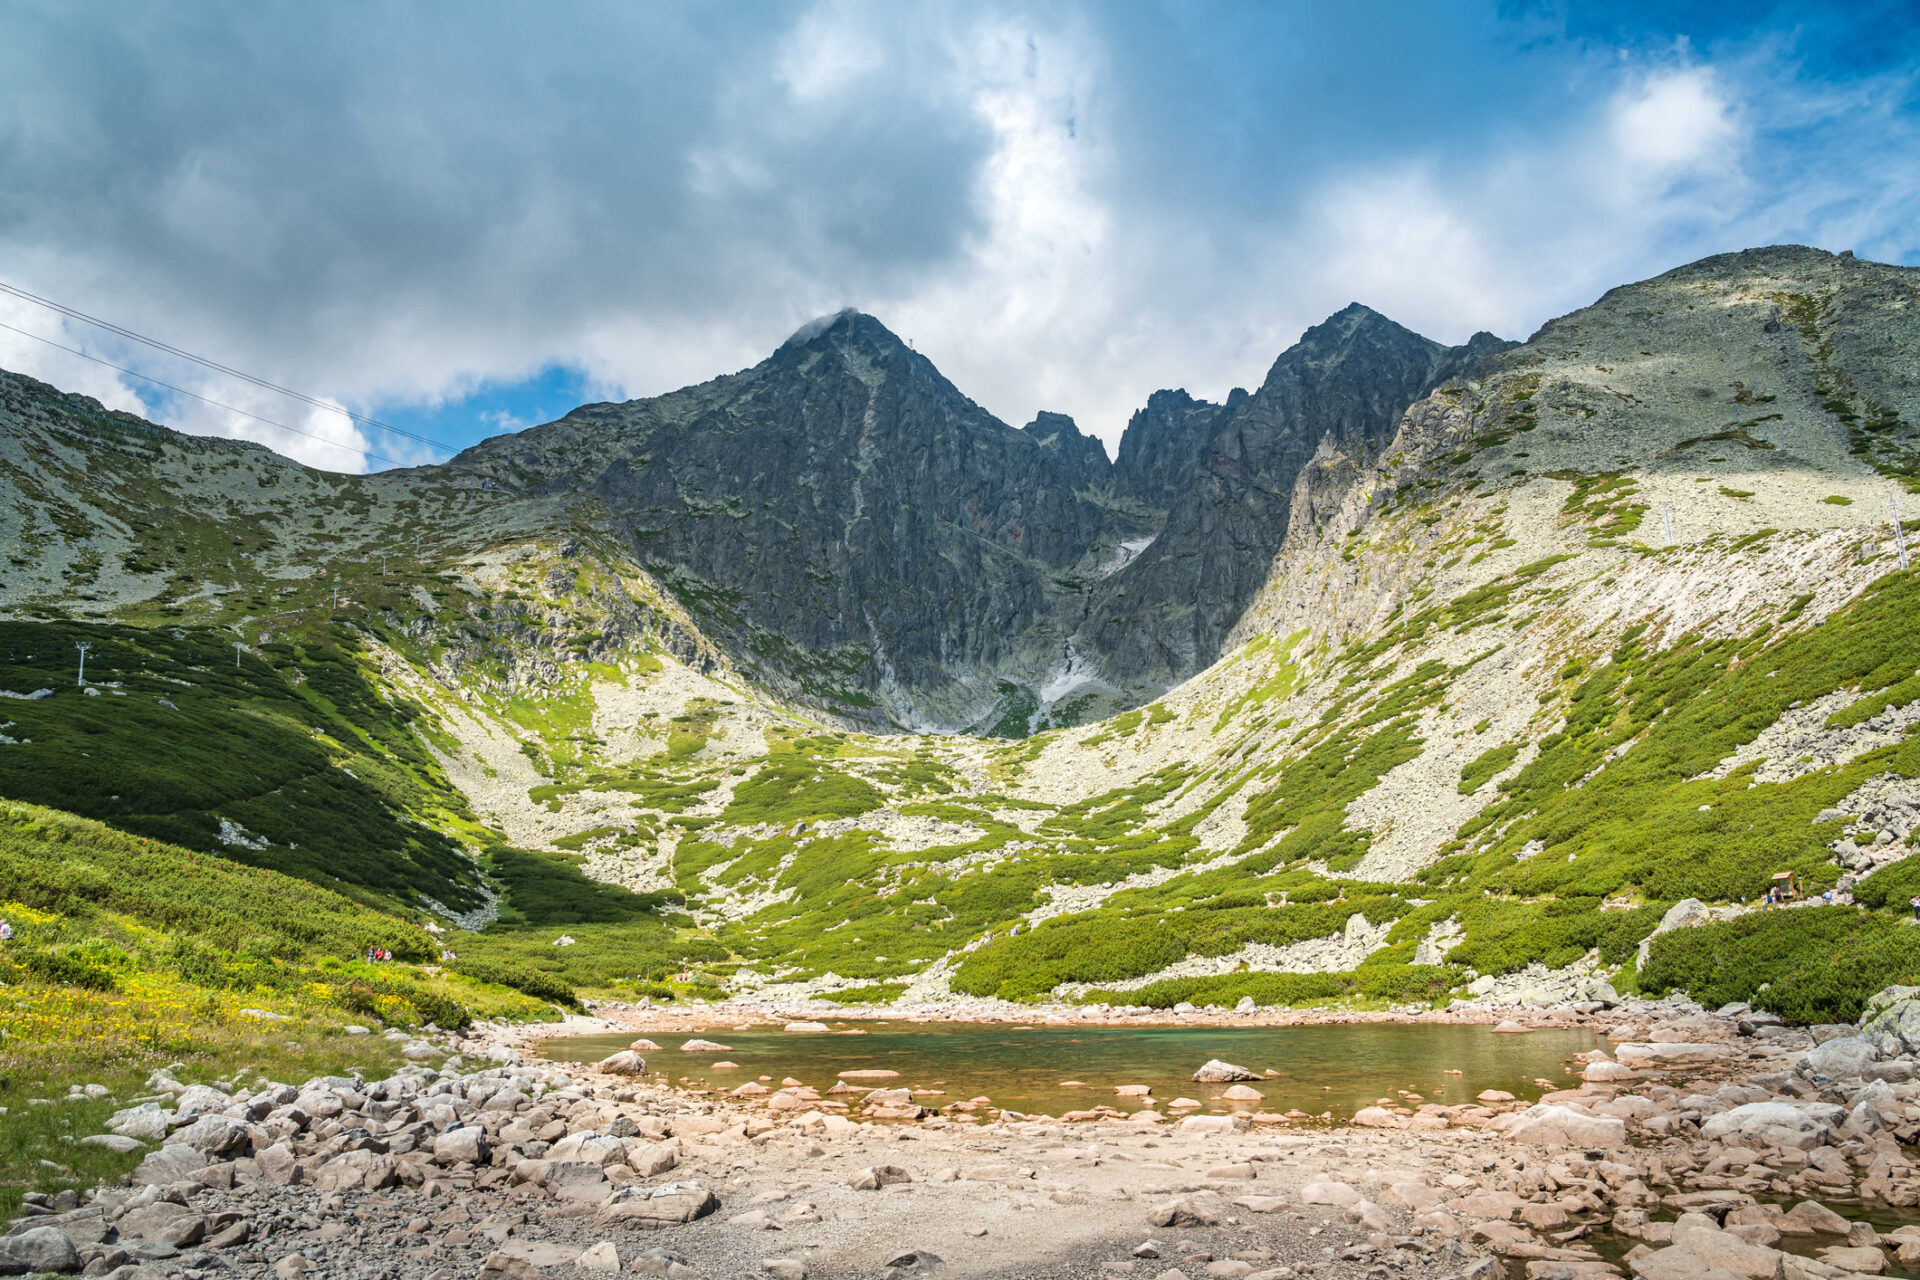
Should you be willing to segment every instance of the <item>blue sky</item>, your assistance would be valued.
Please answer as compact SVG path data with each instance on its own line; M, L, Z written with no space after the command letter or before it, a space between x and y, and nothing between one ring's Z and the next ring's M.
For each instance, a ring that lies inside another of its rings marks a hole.
M1486 328L1516 338L1611 287L1711 253L1788 240L1909 264L1920 261L1920 13L1913 4L1147 3L877 3L488 5L154 3L101 22L89 7L47 0L0 0L0 279L454 447L551 418L583 400L653 394L753 364L810 316L857 305L916 342L963 390L1016 426L1043 408L1069 413L1113 446L1131 411L1163 385L1213 397L1254 382L1301 330L1355 299L1447 342ZM442 457L445 452L172 360L17 300L0 298L0 321L250 411L287 429L235 416L0 329L0 363L191 430L256 438L313 464L347 471Z

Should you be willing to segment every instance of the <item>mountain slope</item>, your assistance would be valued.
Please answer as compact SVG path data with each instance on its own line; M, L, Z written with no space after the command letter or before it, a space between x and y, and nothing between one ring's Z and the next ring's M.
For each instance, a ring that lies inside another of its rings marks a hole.
M770 358L749 370L656 399L581 408L555 424L486 442L454 460L452 474L489 476L526 494L591 493L606 504L635 553L734 655L771 686L850 717L888 723L965 724L985 715L998 697L998 680L1037 680L1061 645L1056 576L1091 561L1138 527L1104 500L1108 468L1103 452L1055 414L1025 432L1008 427L971 402L873 318L848 311L802 329Z
M915 445L953 477L989 454L1029 476L1051 523L977 493L979 556L953 573L1013 564L1055 619L1066 600L1109 622L1138 607L1141 660L1167 672L1216 632L1222 656L1145 707L1020 741L850 732L767 690L727 657L756 634L744 591L734 621L634 541L633 492L577 497L559 479L592 449L661 467L663 441L688 439L692 466L718 467L689 424L792 451L790 392L857 456L869 403L903 405L921 371L849 317L799 337L759 371L635 406L601 406L437 472L342 483L289 475L276 483L337 487L353 548L403 545L398 501L471 518L471 543L352 576L355 659L391 702L413 706L427 761L470 811L452 827L499 891L497 842L568 858L596 880L686 900L686 917L654 917L642 963L621 952L618 922L567 956L579 982L631 975L675 955L734 990L866 1000L1074 999L1142 1003L1570 996L1698 972L1695 935L1653 934L1676 901L1698 897L1774 956L1713 980L1805 1013L1845 1017L1864 979L1852 953L1808 959L1816 916L1749 911L1778 870L1853 897L1882 931L1920 884L1913 834L1920 821L1920 591L1885 512L1909 480L1919 412L1920 272L1787 247L1721 256L1616 290L1506 351L1487 341L1448 352L1360 311L1312 336L1260 391L1218 409L1157 395L1141 429L1172 445L1207 438L1209 484L1236 520L1205 518L1103 577L1116 555L1065 557L1153 514L1179 467L1144 467L1145 433L1098 492L1099 462L1064 420L1044 416L1023 432L980 421L928 381L934 423ZM245 518L273 522L249 558L205 550L207 591L138 592L102 570L138 536L157 554L179 542L136 488L158 473L173 501L258 501L220 467L230 447L166 436L159 459L121 461L112 435L9 425L10 517L54 551L4 588L16 624L34 610L245 628L257 580L307 534L265 501ZM652 492L683 540L710 524L749 549L780 521L698 509L694 481ZM345 625L304 577L285 599L322 619L275 623L301 642ZM1196 563L1246 593L1245 609L1205 613L1191 602ZM94 439L104 498L60 479L53 459ZM1088 665L1108 661L1079 623L1042 634ZM797 472L863 481L905 464L877 446L868 470ZM768 686L790 690L800 663L765 658ZM840 613L808 635L852 635L867 621ZM875 385L856 375L875 360L895 361ZM939 522L898 515L917 538ZM766 505L789 500L766 475Z
M1119 669L1173 683L1218 658L1224 639L1258 590L1285 537L1294 482L1324 440L1367 462L1385 444L1404 409L1434 387L1509 345L1483 333L1461 348L1448 348L1420 336L1355 303L1308 332L1276 360L1260 389L1205 416L1205 406L1161 396L1129 426L1174 444L1173 459L1156 465L1147 461L1158 449L1121 450L1123 458L1143 460L1127 471L1135 488L1171 499L1164 527L1138 558L1102 584L1083 630L1092 648ZM1206 438L1200 458L1180 456L1201 434Z

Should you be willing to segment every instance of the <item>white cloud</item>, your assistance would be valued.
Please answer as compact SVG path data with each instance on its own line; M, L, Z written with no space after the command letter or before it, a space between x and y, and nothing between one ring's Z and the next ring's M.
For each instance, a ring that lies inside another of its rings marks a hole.
M97 43L83 22L44 8L0 46L0 151L10 158L0 237L9 279L279 381L358 404L441 404L559 363L582 368L606 396L655 394L753 364L805 319L852 304L879 315L987 408L1017 425L1042 408L1067 412L1114 446L1129 414L1162 386L1214 397L1255 381L1302 330L1354 299L1447 342L1484 327L1514 337L1614 286L1708 253L1790 238L1890 257L1920 252L1920 165L1908 72L1809 85L1783 48L1755 44L1645 55L1579 48L1487 54L1482 68L1550 57L1556 76L1430 129L1414 91L1384 83L1373 101L1267 121L1260 83L1205 84L1201 52L1147 47L1184 29L1112 7L823 0L793 9L669 11L612 5L578 25L480 6L456 29L412 18L404 5L336 24L326 8L239 11L216 38L151 14ZM322 437L326 444L148 394L124 378L0 332L0 362L127 407L161 404L179 425L267 441L319 466L352 466L367 451L414 460L337 414L247 398L228 383L183 384ZM292 82L273 69L307 50L329 73ZM1210 172L1167 153L1192 140Z
M795 99L805 103L848 91L863 77L883 66L888 55L867 15L848 5L830 2L804 14L790 33L778 57L775 74Z
M1739 142L1739 130L1725 92L1711 68L1692 66L1657 70L1620 89L1608 106L1609 132L1621 160L1630 166L1642 166L1658 175L1717 168L1727 159Z
M42 307L0 293L0 336L0 367L36 378L61 390L93 397L108 409L146 415L150 411L134 388L135 381L105 366L60 348L87 351L94 334L72 331L77 328Z
M364 430L349 417L343 406L315 407L234 380L213 375L176 378L174 384L207 399L174 396L162 421L180 431L256 442L305 465L325 471L359 473L377 467L427 461L422 448L402 438L402 450L384 441L376 448Z

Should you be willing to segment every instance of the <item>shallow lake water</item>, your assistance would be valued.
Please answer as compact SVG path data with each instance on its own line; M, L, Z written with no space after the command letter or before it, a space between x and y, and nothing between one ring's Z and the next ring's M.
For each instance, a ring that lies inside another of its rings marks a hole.
M1498 1035L1486 1026L1367 1024L1240 1028L1204 1027L1069 1027L998 1024L835 1021L830 1033L792 1033L777 1029L739 1031L715 1023L702 1032L640 1032L548 1040L540 1052L556 1060L593 1062L646 1036L663 1047L645 1054L652 1074L726 1090L767 1075L775 1088L788 1075L824 1092L844 1070L882 1069L900 1072L897 1080L855 1083L942 1091L919 1101L934 1106L986 1095L996 1107L1053 1115L1103 1104L1129 1111L1187 1096L1218 1110L1232 1106L1218 1097L1226 1085L1196 1085L1190 1076L1211 1057L1275 1076L1251 1083L1265 1098L1249 1107L1345 1117L1384 1098L1405 1103L1403 1091L1440 1104L1469 1104L1482 1089L1502 1089L1529 1101L1544 1092L1540 1078L1561 1089L1579 1083L1564 1070L1574 1055L1602 1044L1592 1032L1565 1029ZM726 1052L683 1052L678 1045L695 1036L729 1046ZM1151 1085L1152 1099L1116 1097L1115 1085ZM714 1069L720 1060L738 1065L733 1069Z

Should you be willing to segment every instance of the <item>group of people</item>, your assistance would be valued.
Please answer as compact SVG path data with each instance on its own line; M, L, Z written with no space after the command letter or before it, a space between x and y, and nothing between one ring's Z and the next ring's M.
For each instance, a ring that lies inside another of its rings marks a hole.
M370 946L366 951L366 960L371 963L384 962L391 962L395 957L390 950ZM457 954L450 948L443 948L440 954L440 962L445 963L457 961Z

